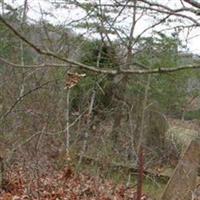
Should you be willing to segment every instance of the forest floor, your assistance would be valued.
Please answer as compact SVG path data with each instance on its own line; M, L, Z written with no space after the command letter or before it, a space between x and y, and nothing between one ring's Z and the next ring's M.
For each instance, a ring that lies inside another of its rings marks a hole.
M105 180L83 173L76 173L72 168L68 167L54 174L48 174L40 176L37 178L35 177L31 180L26 180L24 172L17 167L10 170L5 183L3 183L3 187L0 191L0 200L39 200L37 199L44 200L128 200L132 200L136 199L136 191L135 187L127 187L122 184L115 184L113 181ZM143 194L141 200L152 200L147 195Z
M78 173L74 167L67 166L59 170L54 170L50 169L45 172L47 173L40 174L40 172L35 169L35 175L31 175L27 176L28 171L25 171L23 167L17 166L13 166L12 168L6 171L6 177L1 190L0 188L0 200L34 200L38 199L43 200L111 200L132 200L136 199L136 177L132 176L131 179L131 184L127 185L128 176L124 173L120 173L122 177L118 177L118 173L111 173L109 177L105 177L100 175L96 176L95 173L90 173L93 167L85 166L90 169L85 171L81 169ZM176 142L178 141L186 146L190 140L197 136L199 127L198 121L185 121L168 118L169 128L169 133ZM166 183L155 179L146 179L143 186L144 193L141 199L146 200L157 199L162 192ZM162 169L159 169L159 173L164 176L170 177L173 172L173 167L164 166Z

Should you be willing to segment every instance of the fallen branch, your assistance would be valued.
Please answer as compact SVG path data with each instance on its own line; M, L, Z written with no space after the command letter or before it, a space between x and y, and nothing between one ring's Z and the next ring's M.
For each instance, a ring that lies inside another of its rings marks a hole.
M126 165L121 163L113 162L106 162L102 160L88 156L84 155L81 155L77 154L76 157L76 159L79 159L80 156L82 156L82 162L86 164L96 164L100 166L107 166L105 167L110 168L114 171L123 170L129 172L127 173L137 174L139 173L138 169L132 165ZM151 177L162 180L167 182L169 180L170 176L158 173L157 173L154 171L144 169L143 172L145 177Z

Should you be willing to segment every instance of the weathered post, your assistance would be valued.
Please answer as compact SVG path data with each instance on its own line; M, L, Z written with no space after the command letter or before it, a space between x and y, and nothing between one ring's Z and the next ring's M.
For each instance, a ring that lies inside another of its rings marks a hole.
M198 140L193 140L191 142L182 156L174 172L174 173L170 179L160 199L161 200L191 200L192 197L192 193L195 189L196 184L197 174L200 158L200 141Z

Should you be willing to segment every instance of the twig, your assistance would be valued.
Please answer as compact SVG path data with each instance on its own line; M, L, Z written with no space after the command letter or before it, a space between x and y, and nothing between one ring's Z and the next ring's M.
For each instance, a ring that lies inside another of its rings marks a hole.
M55 81L54 79L53 81L51 80L49 81L48 81L28 91L21 96L17 98L17 99L10 107L5 113L0 116L0 122L2 121L10 114L17 104L19 104L24 98L25 97L41 88L45 86L46 85L47 85L52 82Z

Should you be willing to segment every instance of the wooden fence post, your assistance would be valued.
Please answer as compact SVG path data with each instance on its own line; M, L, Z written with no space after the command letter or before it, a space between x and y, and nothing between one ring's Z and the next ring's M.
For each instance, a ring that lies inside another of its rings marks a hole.
M200 158L200 141L198 140L192 140L191 142L184 153L179 161L175 170L174 169L174 173L168 182L168 183L160 199L161 200L191 200L192 198L192 193L195 189L197 176L198 169Z

